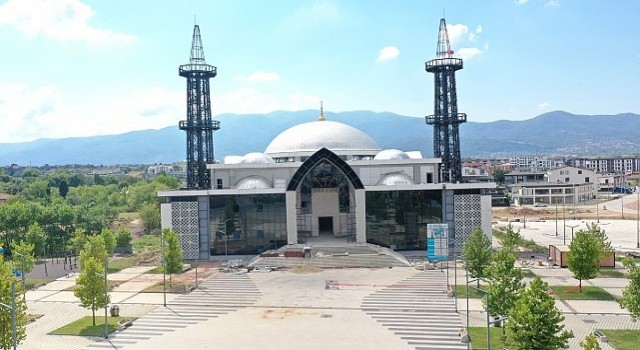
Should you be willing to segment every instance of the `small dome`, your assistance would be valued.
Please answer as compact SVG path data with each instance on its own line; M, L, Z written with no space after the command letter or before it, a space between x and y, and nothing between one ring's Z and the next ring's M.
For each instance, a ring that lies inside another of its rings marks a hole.
M263 177L255 176L249 176L242 179L236 184L235 188L240 190L263 189L267 189L272 188L271 184Z
M240 162L241 163L243 163L248 164L246 163L255 164L265 164L274 163L273 159L267 155L262 153L254 152L256 153L249 153L244 156Z
M410 157L405 152L395 149L387 149L378 153L374 158L374 160L384 160L403 159L409 159Z
M324 147L339 155L341 151L352 151L375 152L380 150L378 144L365 133L351 126L338 122L323 120L316 121L300 124L290 128L284 131L274 138L264 152L269 155L274 156L279 154L297 152L314 152Z
M389 186L398 185L412 185L413 183L412 179L406 174L402 173L391 173L393 174L388 174L383 177L379 182L378 185L385 185Z

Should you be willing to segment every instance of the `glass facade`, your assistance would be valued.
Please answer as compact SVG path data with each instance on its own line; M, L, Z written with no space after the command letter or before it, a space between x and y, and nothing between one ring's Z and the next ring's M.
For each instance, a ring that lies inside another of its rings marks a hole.
M414 191L408 190L406 191L376 191L366 192L366 228L367 242L387 247L393 246L398 250L426 249L427 224L436 223L442 223L442 190L420 190Z
M266 250L279 248L287 243L285 194L252 194L248 195L236 195L214 196L210 197L211 241L211 255L228 255L258 254Z
M339 196L339 213L348 213L350 209L350 190L347 177L332 163L326 160L319 163L306 175L301 184L300 191L300 205L303 209L303 213L312 213L312 195L313 189L326 188L337 188Z

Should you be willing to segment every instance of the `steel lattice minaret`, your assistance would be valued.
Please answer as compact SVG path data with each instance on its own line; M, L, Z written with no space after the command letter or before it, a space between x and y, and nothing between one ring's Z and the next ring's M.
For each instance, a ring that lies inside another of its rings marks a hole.
M435 59L426 62L426 71L434 74L434 114L426 117L426 123L434 126L433 142L434 146L434 157L442 159L441 170L442 182L458 182L462 180L459 132L459 124L466 122L466 114L458 113L455 72L463 68L463 63L462 59L452 57L453 52L450 47L445 18L440 21L437 51Z
M179 128L187 132L187 188L207 189L211 187L210 173L206 170L206 165L214 162L213 132L219 129L220 125L218 121L213 121L211 115L211 107L209 79L215 77L217 73L216 67L206 64L199 26L195 24L189 64L181 65L179 69L179 75L187 79L187 120L179 121Z

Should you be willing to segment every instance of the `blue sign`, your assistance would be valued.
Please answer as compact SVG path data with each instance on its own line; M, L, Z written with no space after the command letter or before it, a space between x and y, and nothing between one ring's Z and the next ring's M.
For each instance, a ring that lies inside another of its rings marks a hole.
M448 260L448 224L427 224L427 259L430 261L444 261Z

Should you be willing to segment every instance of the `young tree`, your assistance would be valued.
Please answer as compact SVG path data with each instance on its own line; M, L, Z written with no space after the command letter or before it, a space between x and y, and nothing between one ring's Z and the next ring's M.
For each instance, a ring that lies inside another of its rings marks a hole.
M109 255L113 254L114 249L116 245L116 239L115 235L113 231L107 228L103 228L101 232L101 236L103 239L105 244L105 248L107 252L108 256Z
M640 264L631 258L628 258L623 261L623 266L629 270L627 277L629 281L628 286L622 291L623 296L618 301L621 307L626 309L631 313L631 318L635 321L640 319Z
M177 233L169 229L165 229L162 233L164 237L165 244L166 246L164 251L165 267L165 273L170 274L170 287L172 284L172 274L178 273L182 270L183 262L183 251L178 240Z
M486 304L486 300L483 301L484 306L491 316L507 316L515 304L526 285L522 282L523 274L522 270L515 267L515 258L507 249L503 249L493 255L492 261L485 271L488 284L487 291L489 295L489 305Z
M567 265L569 270L573 273L574 277L579 280L579 291L582 292L582 281L591 279L596 277L599 270L599 261L601 254L601 241L594 234L580 230L576 234L569 247L568 260Z
M81 228L76 228L68 242L68 247L74 254L79 255L88 240L85 230Z
M3 259L2 255L0 255L0 303L11 306L13 302L12 297L12 284L15 288L16 312L16 333L17 337L16 342L19 343L26 338L26 330L27 318L26 314L27 308L23 293L22 284L17 282L8 265ZM13 324L12 313L10 309L0 306L0 349L8 350L13 348Z
M595 223L590 223L592 224L586 223L587 228L586 232L593 234L596 238L599 244L600 253L600 257L605 257L609 254L614 251L614 250L604 230Z
M42 227L35 223L30 225L26 234L26 242L32 246L33 246L33 251L35 255L43 256L44 252L43 248L46 241L46 234Z
M116 234L116 247L127 247L130 245L133 238L131 231L127 228L125 227L121 227L117 229Z
M140 218L144 224L146 232L149 234L155 229L160 228L161 220L160 211L156 203L150 203L142 206L139 212Z
M565 331L563 323L564 318L554 303L554 298L548 294L548 284L537 277L531 283L529 287L523 291L522 295L516 302L514 307L509 314L506 326L507 336L506 341L510 350L553 350L567 348L568 340L573 336L572 332Z
M579 344L583 350L602 350L602 349L594 333L589 333L585 338L579 342Z
M84 262L94 258L97 261L102 265L107 257L107 253L103 238L98 235L94 236L90 236L85 244L85 245L80 253L80 266L81 270L84 270Z
M34 267L35 263L34 254L34 245L24 242L18 243L20 244L13 243L12 248L12 261L14 268L18 268L24 273L28 273L32 271ZM23 267L24 262L24 271L22 271Z
M481 228L477 228L470 235L466 242L464 242L462 254L465 261L466 268L471 277L476 278L481 278L486 277L485 270L491 261L491 242L484 234ZM479 286L479 279L476 284Z
M519 246L522 237L519 230L515 231L513 227L510 222L504 232L504 236L501 242L502 247L507 250L513 254L515 254Z
M110 298L107 294L105 299L104 281L105 275L103 262L101 263L98 259L87 257L83 250L80 256L85 255L85 259L81 259L82 265L81 272L76 281L76 287L74 290L74 294L80 301L82 307L90 309L92 312L94 327L96 323L95 311L104 307L110 302Z

